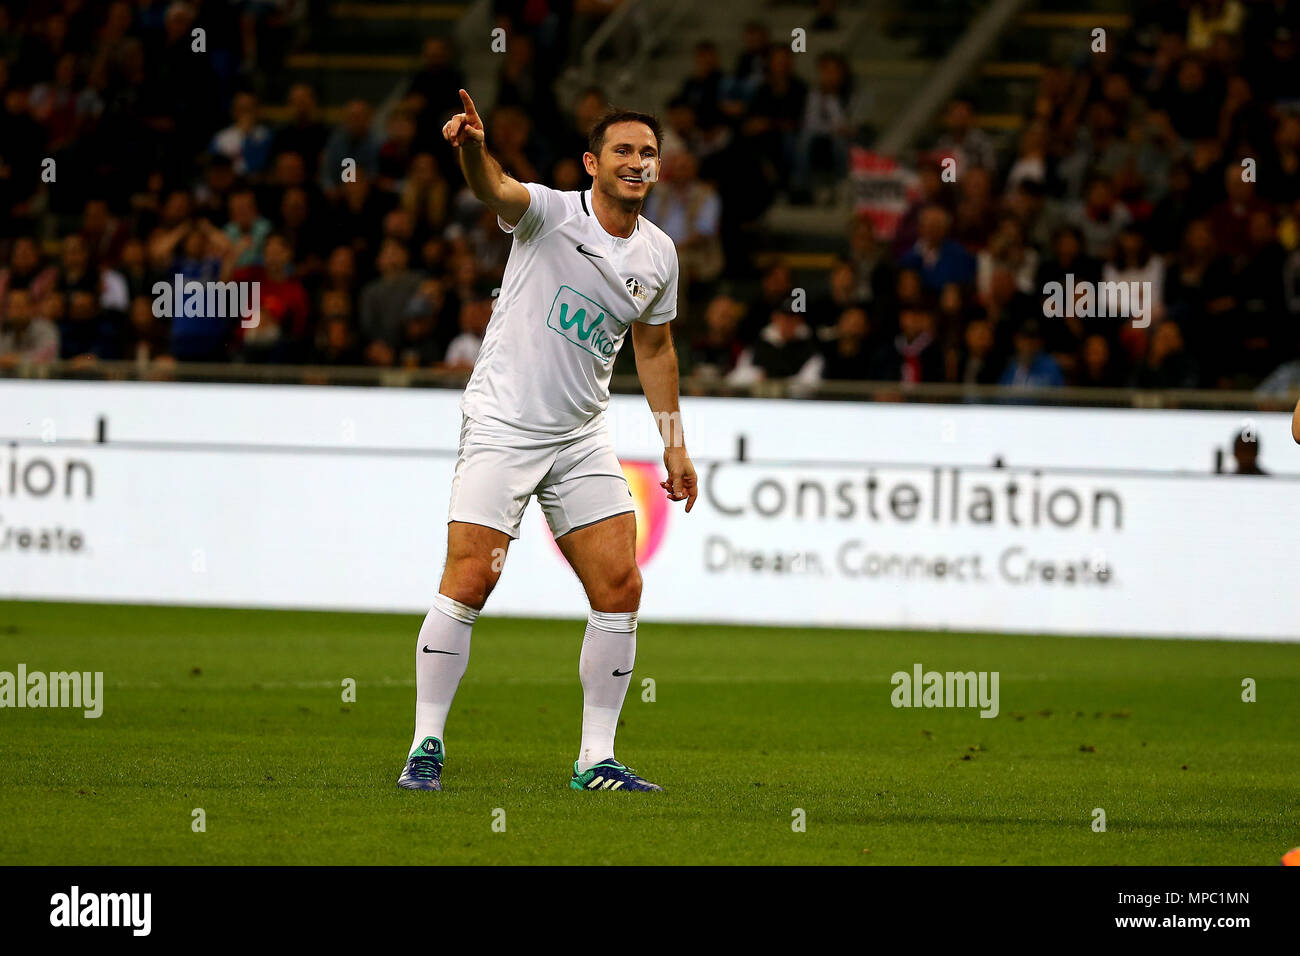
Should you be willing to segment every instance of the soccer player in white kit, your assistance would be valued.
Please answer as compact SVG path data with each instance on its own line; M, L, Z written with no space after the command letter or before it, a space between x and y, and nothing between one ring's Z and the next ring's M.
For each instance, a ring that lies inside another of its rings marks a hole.
M697 478L680 429L677 359L668 323L677 315L678 263L674 244L660 229L639 215L659 165L660 128L654 117L631 111L610 111L595 124L582 162L593 183L588 191L564 192L510 178L486 150L483 124L468 93L460 90L463 107L442 129L474 194L498 215L498 224L514 238L501 290L461 406L463 417L449 511L447 559L438 595L422 626L416 648L416 721L410 754L398 782L407 789L441 790L446 717L468 660L472 626L498 578L530 497L536 495L560 549L582 583L591 607L578 666L584 695L581 743L569 786L579 790L661 790L613 758L616 727L634 664L636 624L642 582L635 558L635 507L604 421L613 362L630 329L641 385L665 441L666 495L691 510L697 495Z

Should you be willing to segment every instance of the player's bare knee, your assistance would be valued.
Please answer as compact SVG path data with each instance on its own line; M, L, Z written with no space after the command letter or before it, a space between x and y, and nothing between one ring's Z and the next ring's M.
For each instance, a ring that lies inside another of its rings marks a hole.
M498 575L492 570L489 561L461 560L449 564L445 571L440 589L441 593L461 603L474 608L481 609L495 586Z
M612 572L603 582L598 595L594 596L592 605L595 610L614 612L623 612L636 611L639 607L642 589L642 579L638 568L634 564L630 568Z

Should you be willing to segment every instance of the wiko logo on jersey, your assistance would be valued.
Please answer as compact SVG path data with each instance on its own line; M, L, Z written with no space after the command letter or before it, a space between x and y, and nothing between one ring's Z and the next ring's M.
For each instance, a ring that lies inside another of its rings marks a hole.
M602 306L568 286L564 285L558 290L547 319L547 326L564 336L567 340L609 364L617 352L627 327Z

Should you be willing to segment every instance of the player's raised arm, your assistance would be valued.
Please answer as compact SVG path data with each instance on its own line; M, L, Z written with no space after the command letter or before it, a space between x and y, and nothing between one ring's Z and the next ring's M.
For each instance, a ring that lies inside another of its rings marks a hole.
M443 136L457 151L460 166L468 184L476 197L494 211L510 226L516 225L528 209L530 197L526 188L516 180L506 174L500 165L486 150L484 125L468 92L462 88L459 92L465 111L454 115L443 127Z

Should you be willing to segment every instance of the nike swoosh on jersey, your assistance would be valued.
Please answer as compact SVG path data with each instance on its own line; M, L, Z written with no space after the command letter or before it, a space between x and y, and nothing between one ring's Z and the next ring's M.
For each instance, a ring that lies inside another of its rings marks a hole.
M576 247L577 251L586 256L593 258L604 258L604 256L585 249L583 244L579 243Z

